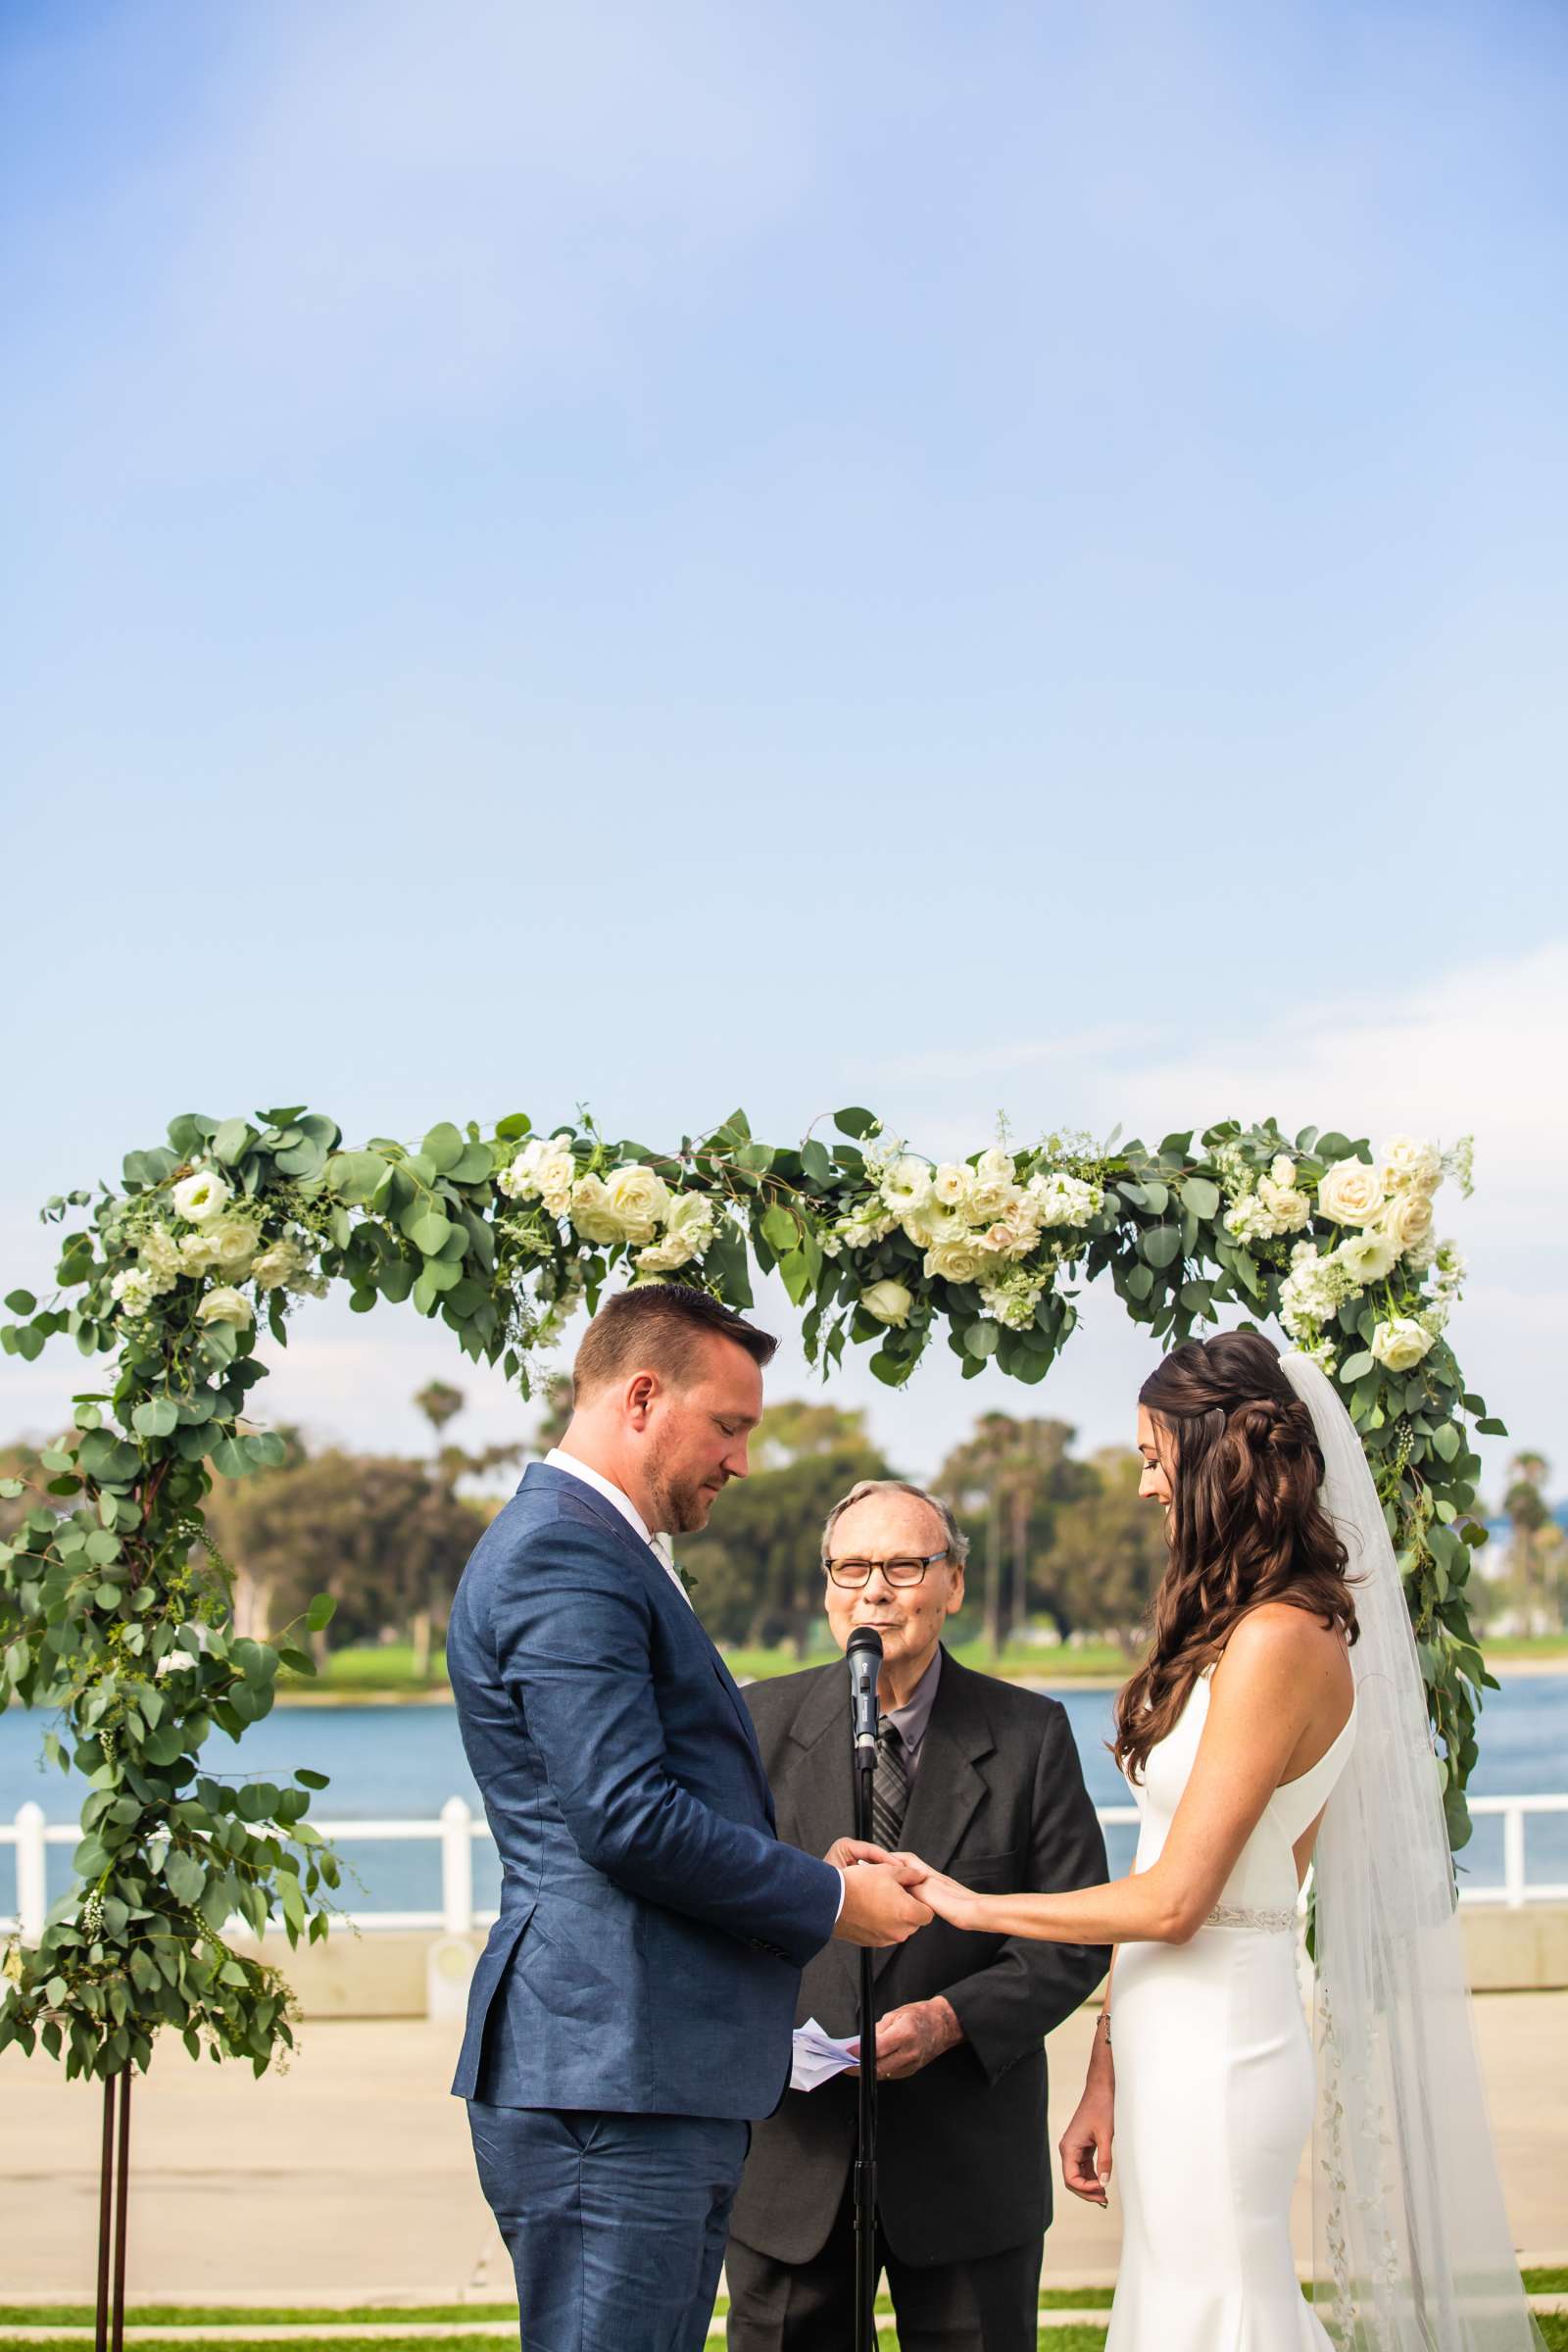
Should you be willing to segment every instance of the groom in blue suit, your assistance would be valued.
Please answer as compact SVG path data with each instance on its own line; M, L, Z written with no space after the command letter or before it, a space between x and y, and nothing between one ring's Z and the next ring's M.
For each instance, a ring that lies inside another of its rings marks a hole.
M454 2091L466 2099L481 2182L514 2264L524 2352L694 2352L705 2338L752 2120L773 2112L787 2084L800 1970L832 1936L874 1947L902 1942L931 1915L904 1886L904 1869L843 1839L820 1861L780 1840L749 1711L680 1584L666 1535L700 1529L727 1479L744 1475L773 1340L699 1291L653 1283L613 1298L591 1323L573 1366L573 1415L561 1446L535 1465L471 1554L452 1609L447 1655L465 1745L503 1862L502 1912L476 1969Z

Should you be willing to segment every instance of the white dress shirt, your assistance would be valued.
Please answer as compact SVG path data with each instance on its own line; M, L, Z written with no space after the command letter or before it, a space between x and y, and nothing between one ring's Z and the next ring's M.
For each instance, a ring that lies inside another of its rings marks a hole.
M674 1564L673 1547L667 1535L651 1533L635 1505L623 1491L585 1462L554 1446L544 1457L547 1465L565 1472L593 1488L617 1510L641 1541L649 1546L689 1607L693 1605Z

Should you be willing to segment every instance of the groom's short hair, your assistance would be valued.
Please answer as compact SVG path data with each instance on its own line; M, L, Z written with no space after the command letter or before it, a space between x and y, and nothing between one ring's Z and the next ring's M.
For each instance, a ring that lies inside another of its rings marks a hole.
M685 1283L640 1283L608 1300L593 1319L579 1347L573 1365L572 1399L574 1405L598 1388L641 1370L653 1371L676 1389L687 1385L698 1371L704 1339L714 1336L730 1341L747 1352L760 1367L766 1367L777 1348L778 1341L710 1295Z

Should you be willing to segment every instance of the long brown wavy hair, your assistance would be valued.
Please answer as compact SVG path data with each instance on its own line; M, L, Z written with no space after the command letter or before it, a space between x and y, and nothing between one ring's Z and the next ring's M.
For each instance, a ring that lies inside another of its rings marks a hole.
M1173 1730L1197 1678L1218 1659L1241 1617L1265 1602L1280 1601L1304 1609L1355 1642L1357 1629L1346 1550L1318 1499L1324 1467L1308 1409L1285 1377L1276 1348L1258 1333L1237 1331L1176 1347L1144 1385L1139 1397L1168 1440L1172 1501L1167 1514L1168 1562L1153 1598L1152 1654L1116 1699L1113 1755L1128 1775L1140 1778L1151 1750Z

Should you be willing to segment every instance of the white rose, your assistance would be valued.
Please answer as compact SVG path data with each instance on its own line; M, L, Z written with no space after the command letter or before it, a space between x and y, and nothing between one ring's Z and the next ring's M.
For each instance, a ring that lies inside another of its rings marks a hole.
M659 1227L668 1214L671 1199L667 1186L655 1170L644 1163L630 1163L612 1170L606 1183L606 1195L610 1212L615 1217L627 1241L634 1246L652 1242Z
M122 1307L127 1316L137 1316L146 1312L157 1293L152 1279L140 1268L128 1268L116 1275L111 1285L111 1293L115 1302Z
M889 1279L870 1284L860 1295L860 1304L876 1319L891 1326L902 1327L906 1324L913 1301L912 1293L900 1282Z
M155 1281L166 1285L173 1282L184 1270L178 1248L172 1238L161 1227L152 1227L142 1238L138 1246L138 1253L141 1266Z
M254 1321L254 1310L249 1300L235 1288L220 1287L213 1290L203 1301L198 1311L198 1321L205 1324L224 1324L237 1328Z
M852 1249L871 1248L893 1230L897 1222L891 1213L878 1210L873 1201L859 1203L849 1216L841 1220L836 1230L836 1237Z
M987 1250L1008 1257L1015 1257L1026 1253L1033 1247L1036 1236L1025 1226L1003 1219L992 1224L986 1231L983 1238Z
M213 1259L209 1236L205 1230L199 1230L183 1237L179 1245L179 1252L183 1272L189 1275L200 1276L210 1269Z
M1378 1230L1387 1237L1396 1256L1429 1250L1433 1240L1435 1220L1431 1197L1427 1193L1413 1191L1396 1196L1388 1202L1378 1221Z
M715 1215L711 1203L700 1194L686 1194L674 1200L663 1240L641 1250L636 1259L640 1273L673 1271L705 1253L715 1231Z
M266 1291L292 1285L304 1271L305 1262L296 1245L285 1239L273 1244L257 1257L251 1271L258 1288Z
M255 1255L258 1238L254 1227L238 1217L222 1217L206 1228L209 1262L215 1269L239 1277L248 1269Z
M1398 1258L1398 1250L1383 1231L1374 1227L1349 1237L1333 1252L1334 1262L1342 1266L1359 1288L1381 1280L1392 1271Z
M1396 1317L1377 1323L1370 1345L1373 1356L1391 1370L1401 1371L1410 1369L1424 1358L1435 1343L1435 1335L1412 1317Z
M1443 1165L1440 1153L1432 1144L1407 1135L1398 1135L1385 1143L1381 1157L1383 1181L1387 1191L1430 1193L1437 1189L1443 1179Z
M1337 1163L1325 1173L1318 1187L1318 1207L1324 1215L1342 1224L1364 1225L1374 1218L1383 1205L1385 1197L1382 1179L1376 1169L1356 1159L1346 1159Z
M919 1248L926 1249L966 1235L967 1229L963 1218L942 1207L933 1195L926 1200L904 1212L898 1221L907 1238Z
M1272 1161L1268 1176L1273 1185L1282 1190L1294 1189L1296 1182L1296 1164L1289 1154L1282 1153L1276 1155Z
M933 1200L934 1194L932 1171L926 1162L911 1154L902 1154L888 1167L881 1180L880 1189L883 1200L901 1219L912 1210L918 1211Z
M938 1167L932 1180L931 1188L938 1201L948 1208L959 1208L967 1203L971 1191L971 1174L967 1167L955 1163L945 1163Z
M585 1239L595 1244L608 1245L623 1239L623 1230L610 1203L606 1185L597 1175L587 1175L577 1180L572 1187L569 1213L574 1228Z
M546 1154L540 1162L538 1172L538 1189L542 1203L548 1213L559 1218L568 1212L576 1171L576 1163L572 1153L562 1151L556 1151Z
M204 1225L219 1217L230 1199L230 1187L215 1169L202 1168L182 1180L173 1188L172 1200L176 1212L188 1223Z
M939 1241L927 1251L924 1263L927 1276L938 1276L955 1283L972 1282L989 1263L989 1252L966 1235Z
M981 1154L972 1175L970 1197L973 1210L978 1216L992 1217L1004 1212L1016 1190L1016 1171L1012 1153L1002 1147L992 1147Z
M1271 1233L1279 1235L1301 1230L1310 1222L1312 1210L1310 1198L1302 1191L1278 1183L1271 1174L1261 1178L1256 1197L1268 1216ZM1275 1167L1290 1166L1290 1162L1276 1158Z

